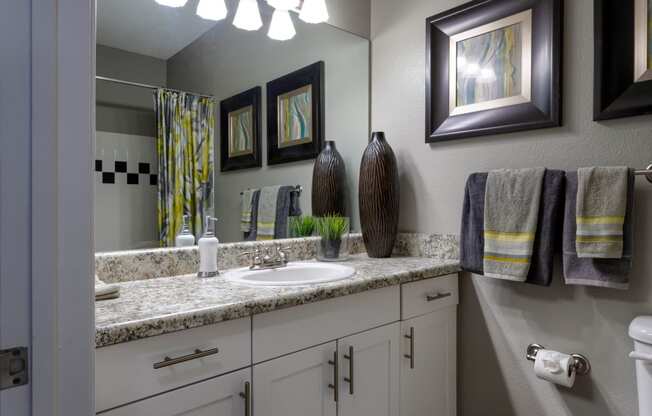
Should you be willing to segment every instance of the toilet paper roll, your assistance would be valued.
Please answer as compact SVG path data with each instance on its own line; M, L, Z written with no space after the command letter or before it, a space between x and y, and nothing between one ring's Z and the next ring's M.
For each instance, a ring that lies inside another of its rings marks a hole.
M560 385L571 388L574 385L576 373L572 369L574 362L573 356L555 351L542 349L537 352L534 367L535 374L538 378Z

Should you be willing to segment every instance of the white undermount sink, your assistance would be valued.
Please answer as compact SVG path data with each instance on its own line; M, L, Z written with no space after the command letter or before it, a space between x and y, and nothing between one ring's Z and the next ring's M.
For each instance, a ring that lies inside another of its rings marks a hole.
M355 269L350 267L337 264L312 262L297 262L290 263L285 267L275 269L259 270L251 270L247 268L238 269L227 272L223 275L224 279L237 283L255 286L284 286L303 285L332 282L349 278L355 274Z

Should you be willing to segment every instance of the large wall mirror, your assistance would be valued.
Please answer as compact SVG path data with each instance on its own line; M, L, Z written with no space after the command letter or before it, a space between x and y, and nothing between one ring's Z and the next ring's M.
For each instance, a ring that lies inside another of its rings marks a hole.
M286 232L273 231L275 225L289 222L288 216L311 215L312 172L315 158L327 141L334 140L346 165L347 211L353 231L359 229L356 189L360 158L369 138L369 39L335 27L333 22L307 23L296 10L273 9L266 0L226 0L226 18L219 6L202 10L199 0L97 0L97 86L95 166L95 247L98 252L174 246L186 220L187 228L198 239L203 232L205 216L217 216L216 233L221 242L290 237ZM262 25L258 30L244 30L233 25L237 9L244 8L237 26L254 29L258 26L254 13L245 11L258 6ZM332 15L346 2L325 0ZM216 0L201 0L210 6L222 3ZM272 223L272 231L263 229Z

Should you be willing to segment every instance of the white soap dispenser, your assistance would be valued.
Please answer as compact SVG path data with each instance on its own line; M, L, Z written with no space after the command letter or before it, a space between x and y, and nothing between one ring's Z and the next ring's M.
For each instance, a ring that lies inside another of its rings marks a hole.
M219 275L217 263L217 255L219 240L215 237L214 226L218 219L210 216L206 216L203 236L198 241L200 259L200 263L198 277L203 278L214 277Z
M190 231L188 223L188 215L183 215L183 224L181 232L176 236L175 241L175 247L187 247L195 245L195 237Z

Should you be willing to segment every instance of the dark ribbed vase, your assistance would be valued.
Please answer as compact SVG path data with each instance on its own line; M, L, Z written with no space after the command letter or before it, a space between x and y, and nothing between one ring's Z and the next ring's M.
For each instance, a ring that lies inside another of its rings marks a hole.
M315 161L313 172L312 191L312 211L314 216L322 216L331 215L346 216L346 177L344 160L337 150L334 141L326 141L325 146Z
M364 243L369 257L382 258L391 256L395 243L398 230L399 208L399 181L397 161L393 151L387 142L383 132L374 132L369 143L363 155L360 169L359 190L360 219Z

